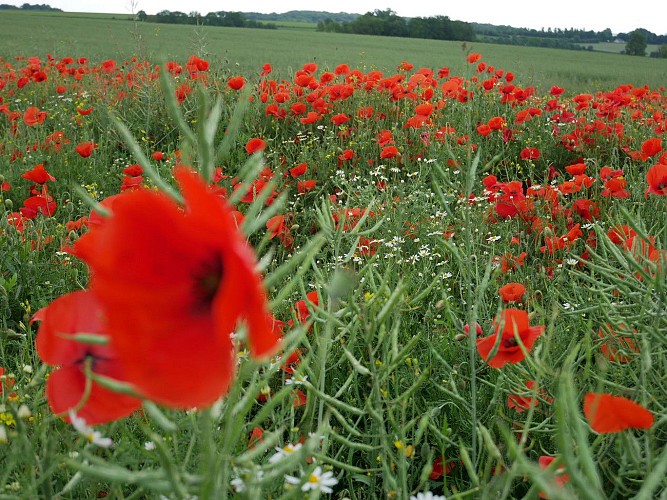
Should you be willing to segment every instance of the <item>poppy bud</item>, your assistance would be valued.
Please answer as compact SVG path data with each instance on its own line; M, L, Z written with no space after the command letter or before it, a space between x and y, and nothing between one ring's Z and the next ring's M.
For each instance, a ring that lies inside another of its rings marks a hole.
M460 333L455 335L454 340L459 342L465 340L467 337L467 335L462 333Z
M440 300L435 304L435 308L438 310L440 310L444 308L445 304L444 300Z
M13 206L13 201L10 199L6 199L5 198L4 203L6 207L6 208L11 210Z

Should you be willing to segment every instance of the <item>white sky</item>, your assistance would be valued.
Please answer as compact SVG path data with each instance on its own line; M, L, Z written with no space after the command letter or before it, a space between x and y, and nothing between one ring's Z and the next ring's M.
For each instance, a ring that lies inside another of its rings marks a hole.
M314 2L310 0L245 0L241 2L226 2L217 0L27 0L31 4L46 3L65 11L80 12L130 13L135 2L135 11L143 10L150 15L165 10L186 12L197 11L203 14L214 11L260 12L265 13L301 10L356 13L362 14L376 10L390 9L404 17L427 17L442 15L454 20L539 29L544 28L574 28L598 31L610 28L614 34L621 32L630 32L637 28L644 28L656 34L667 34L667 2L663 0L636 0L626 3L619 0L471 0L432 0L428 1L384 0L380 2L368 0L339 0L332 2ZM20 6L25 0L0 0L0 2Z

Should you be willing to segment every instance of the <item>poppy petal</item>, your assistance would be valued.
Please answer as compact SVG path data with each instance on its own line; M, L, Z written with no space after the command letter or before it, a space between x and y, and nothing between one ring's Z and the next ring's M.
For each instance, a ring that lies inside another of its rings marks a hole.
M654 424L654 417L652 413L639 404L620 396L615 396L605 393L589 393L585 395L583 409L590 426L594 431L602 434L619 432L630 428L637 429L648 429Z

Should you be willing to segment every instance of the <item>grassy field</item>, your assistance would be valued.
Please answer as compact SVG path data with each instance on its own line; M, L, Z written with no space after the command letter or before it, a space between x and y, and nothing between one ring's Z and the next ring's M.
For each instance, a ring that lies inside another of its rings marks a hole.
M625 43L601 42L602 43L584 44L579 44L583 47L592 47L594 51L615 53L618 54L625 50ZM649 44L646 49L647 56L658 49L659 45Z
M309 32L302 30L260 30L229 28L213 28L144 23L111 19L109 15L78 15L50 13L5 12L0 19L0 57L11 58L17 55L29 56L51 54L55 57L76 56L85 50L86 56L98 60L113 58L124 60L130 52L155 61L161 58L182 60L193 54L204 56L241 73L250 74L260 71L263 64L269 62L289 76L289 72L309 61L314 61L323 67L333 67L342 62L363 70L375 68L391 72L404 60L419 67L450 67L455 73L463 70L461 54L469 51L483 53L497 68L510 68L525 82L539 87L544 82L578 91L608 88L623 84L646 85L658 88L667 81L667 61L607 54L477 43L468 43Z

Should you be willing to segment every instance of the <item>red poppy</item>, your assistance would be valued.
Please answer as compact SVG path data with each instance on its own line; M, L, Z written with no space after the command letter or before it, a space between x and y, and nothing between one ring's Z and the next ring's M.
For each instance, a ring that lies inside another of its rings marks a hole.
M300 119L301 124L313 124L320 120L322 116L318 113L314 111L309 111L305 117ZM292 108L292 113L296 114L298 113L294 113L294 108L297 103L290 108ZM304 107L305 109L305 104Z
M661 138L650 138L643 142L641 149L641 159L645 160L658 154L662 151Z
M505 309L494 321L495 334L489 336L478 338L476 342L478 352L483 359L487 361L489 366L496 368L501 368L507 363L515 364L523 360L525 355L517 340L517 335L527 352L531 349L537 339L545 330L545 326L530 326L528 312L516 309ZM498 349L494 356L489 359L497 341Z
M9 374L4 374L4 368L0 366L0 396L3 396L5 388L10 389L15 385L15 381L14 377Z
M652 413L642 406L626 398L605 393L586 393L583 408L585 417L594 431L601 434L620 432L627 429L648 429L654 424L654 417Z
M586 168L586 164L584 163L578 163L570 165L569 165L565 167L566 171L572 175L579 175L583 174Z
M528 147L522 150L520 154L520 158L523 160L536 160L540 158L540 150L536 148Z
M625 363L632 361L633 357L627 355L633 352L638 353L639 349L633 336L621 336L619 332L614 331L608 323L604 327L599 330L598 335L603 341L600 347L603 354L607 359L614 362ZM627 332L625 325L619 325L619 329L626 332L631 335L637 332Z
M488 123L487 123L491 130L498 130L502 129L505 125L505 121L504 117L496 116L489 119Z
M237 76L235 77L231 77L228 81L227 86L233 90L239 90L243 88L245 84L245 79L241 76Z
M162 152L160 151L156 151L152 153L152 158L156 161L163 161L166 159L166 155Z
M508 407L515 410L518 413L523 413L531 407L538 405L540 400L536 397L528 397L516 394L510 394L508 397ZM544 389L539 389L535 386L535 382L532 380L528 380L525 384L525 386L528 390L533 391L538 395L544 399L547 403L551 404L552 398L549 397Z
M297 181L297 189L298 193L303 194L310 191L315 188L316 184L316 180L309 180Z
M266 224L266 227L269 233L269 240L277 237L286 248L291 248L294 242L294 238L290 231L288 224L288 216L290 219L292 214L287 214L287 216L281 215L277 215L269 219Z
M399 150L394 146L385 146L382 150L380 154L380 158L384 159L388 159L393 158L399 155Z
M332 115L331 121L336 125L341 125L349 121L350 117L343 113L340 113L333 116Z
M260 138L252 138L245 144L245 149L248 155L252 155L252 154L266 149L266 145L265 141Z
M450 473L454 468L456 464L453 460L445 463L443 457L439 457L434 460L429 477L431 479L436 480L445 475Z
M99 303L91 291L78 291L61 296L35 314L35 319L42 321L37 332L36 345L37 352L44 363L59 367L47 378L46 395L53 413L63 416L75 409L78 415L91 425L113 421L126 417L141 406L141 400L127 395L111 391L95 381L91 382L90 391L86 396L86 364L93 373L122 382L126 380L116 354L111 346L81 343L67 336L82 333L105 335L103 314Z
M47 114L46 112L40 110L36 107L28 107L24 113L23 118L24 123L28 126L32 127L41 124L45 121Z
M53 181L57 180L49 173L48 173L43 164L40 163L30 170L24 173L23 173L21 177L36 183L39 184L44 184L49 181L55 182Z
M254 448L256 444L260 444L263 443L263 439L264 430L257 426L253 428L248 441L248 448L250 449Z
M83 142L78 144L75 149L78 154L82 157L88 157L92 154L93 150L99 146L97 144L91 141L92 142Z
M479 134L485 137L489 135L490 134L492 130L489 126L488 124L480 124L476 129Z
M293 393L293 402L292 404L294 408L297 408L303 406L307 403L307 397L305 393L299 389L296 389Z
M649 194L655 194L659 196L667 196L667 165L659 163L653 166L647 171L646 176L648 187L645 193L647 199Z
M193 88L189 85L184 83L176 87L175 91L175 95L179 104L182 104L186 99L191 92Z
M290 175L294 178L298 177L306 173L307 169L307 164L308 163L304 162L290 169Z
M256 269L256 259L243 234L238 230L231 209L224 200L211 191L199 176L185 167L176 167L174 174L185 199L184 211L164 193L143 189L123 192L113 200L112 216L77 240L75 251L91 268L91 287L98 297L107 317L108 334L129 379L145 397L172 407L183 408L209 405L227 392L235 371L234 346L231 335L240 320L245 320L251 356L263 358L272 354L279 346L279 335L274 329L262 280Z
M481 54L477 53L472 53L467 56L467 62L472 64L478 62L481 58Z
M40 213L46 216L53 216L57 207L57 204L49 194L40 194L38 195L32 196L24 200L24 206L19 209L20 211L26 218L31 219L35 218Z
M516 282L512 282L505 285L499 289L499 294L504 303L513 302L521 302L521 300L526 291L525 285Z
M570 480L569 475L565 473L565 466L560 466L554 471L555 475L554 482L556 486L561 488L567 484ZM557 459L556 457L546 456L540 456L538 460L539 465L542 470L547 469L552 462ZM541 498L548 498L548 496L544 493L540 491L539 496Z

